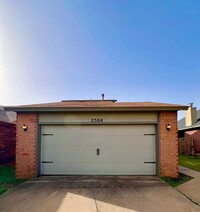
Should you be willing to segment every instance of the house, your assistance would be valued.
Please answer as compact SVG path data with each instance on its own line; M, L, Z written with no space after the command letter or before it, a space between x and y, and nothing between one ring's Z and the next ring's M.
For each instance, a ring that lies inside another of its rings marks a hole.
M0 106L0 120L1 122L10 123L15 123L16 121L16 113L12 111L4 111L3 106Z
M10 162L14 162L15 158L16 139L16 123L15 125L16 117L16 113L11 111L4 111L2 107L0 107L0 165L3 164Z
M197 108L192 106L194 105L191 103L187 111L186 112L185 118L180 119L178 123L178 134L179 138L184 138L192 140L193 144L194 152L196 153L200 153L200 110L197 111Z
M59 102L17 106L8 106L4 108L7 111L17 111L17 136L16 159L16 178L30 178L42 175L152 175L174 177L178 177L178 147L177 124L177 110L186 110L189 106L174 104L150 102L118 102L115 100L64 100Z

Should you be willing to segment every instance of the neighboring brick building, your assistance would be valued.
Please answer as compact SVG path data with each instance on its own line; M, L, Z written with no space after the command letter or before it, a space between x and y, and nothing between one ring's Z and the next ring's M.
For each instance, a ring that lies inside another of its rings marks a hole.
M198 130L185 131L185 138L191 140L192 140L193 144L193 147L194 153L200 153L200 129L196 129Z
M14 162L15 160L15 155L16 149L15 151L16 145L16 123L15 125L16 119L16 113L14 112L5 112L0 106L0 165L3 164L10 162Z
M187 106L182 105L148 102L116 102L116 100L103 100L75 100L52 103L10 107L4 108L7 110L12 110L17 112L16 173L17 178L30 178L42 175L153 175L173 177L178 177L178 145L177 122L177 110L186 110Z

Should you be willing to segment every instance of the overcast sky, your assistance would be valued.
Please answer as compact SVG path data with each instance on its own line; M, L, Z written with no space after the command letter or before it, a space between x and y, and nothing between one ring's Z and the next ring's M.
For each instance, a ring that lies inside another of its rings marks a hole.
M162 0L125 0L62 0L0 0L0 105L12 105L58 101L65 99L101 99L101 93L105 93L105 98L117 99L119 101L153 101L184 104L191 102L200 107L199 95L200 89L200 0Z

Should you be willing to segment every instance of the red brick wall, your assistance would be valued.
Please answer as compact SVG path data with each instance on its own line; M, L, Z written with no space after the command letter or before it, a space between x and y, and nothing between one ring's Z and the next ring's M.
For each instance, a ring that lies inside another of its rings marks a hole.
M177 121L177 112L161 112L159 113L160 133L160 177L165 176L169 177L174 178L178 177L178 140ZM166 129L167 124L171 124L171 129L169 130Z
M18 113L17 116L17 126L16 130L17 134L16 139L16 178L29 178L36 177L36 136L37 132L36 131L37 121L36 114L30 113ZM21 128L24 124L28 126L28 130L24 132L25 131Z
M185 132L185 138L192 138L193 140L194 152L196 153L200 153L200 130L193 130L191 131Z
M9 162L13 162L15 161L15 157L16 139L16 125L14 124L2 122L0 120L0 165Z

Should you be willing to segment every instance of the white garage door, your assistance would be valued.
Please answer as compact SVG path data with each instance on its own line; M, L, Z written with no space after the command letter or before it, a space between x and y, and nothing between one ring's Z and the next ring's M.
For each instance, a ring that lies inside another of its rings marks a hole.
M156 175L155 140L155 125L59 125L47 125L42 127L42 133L41 168L41 174L46 175L101 175Z

